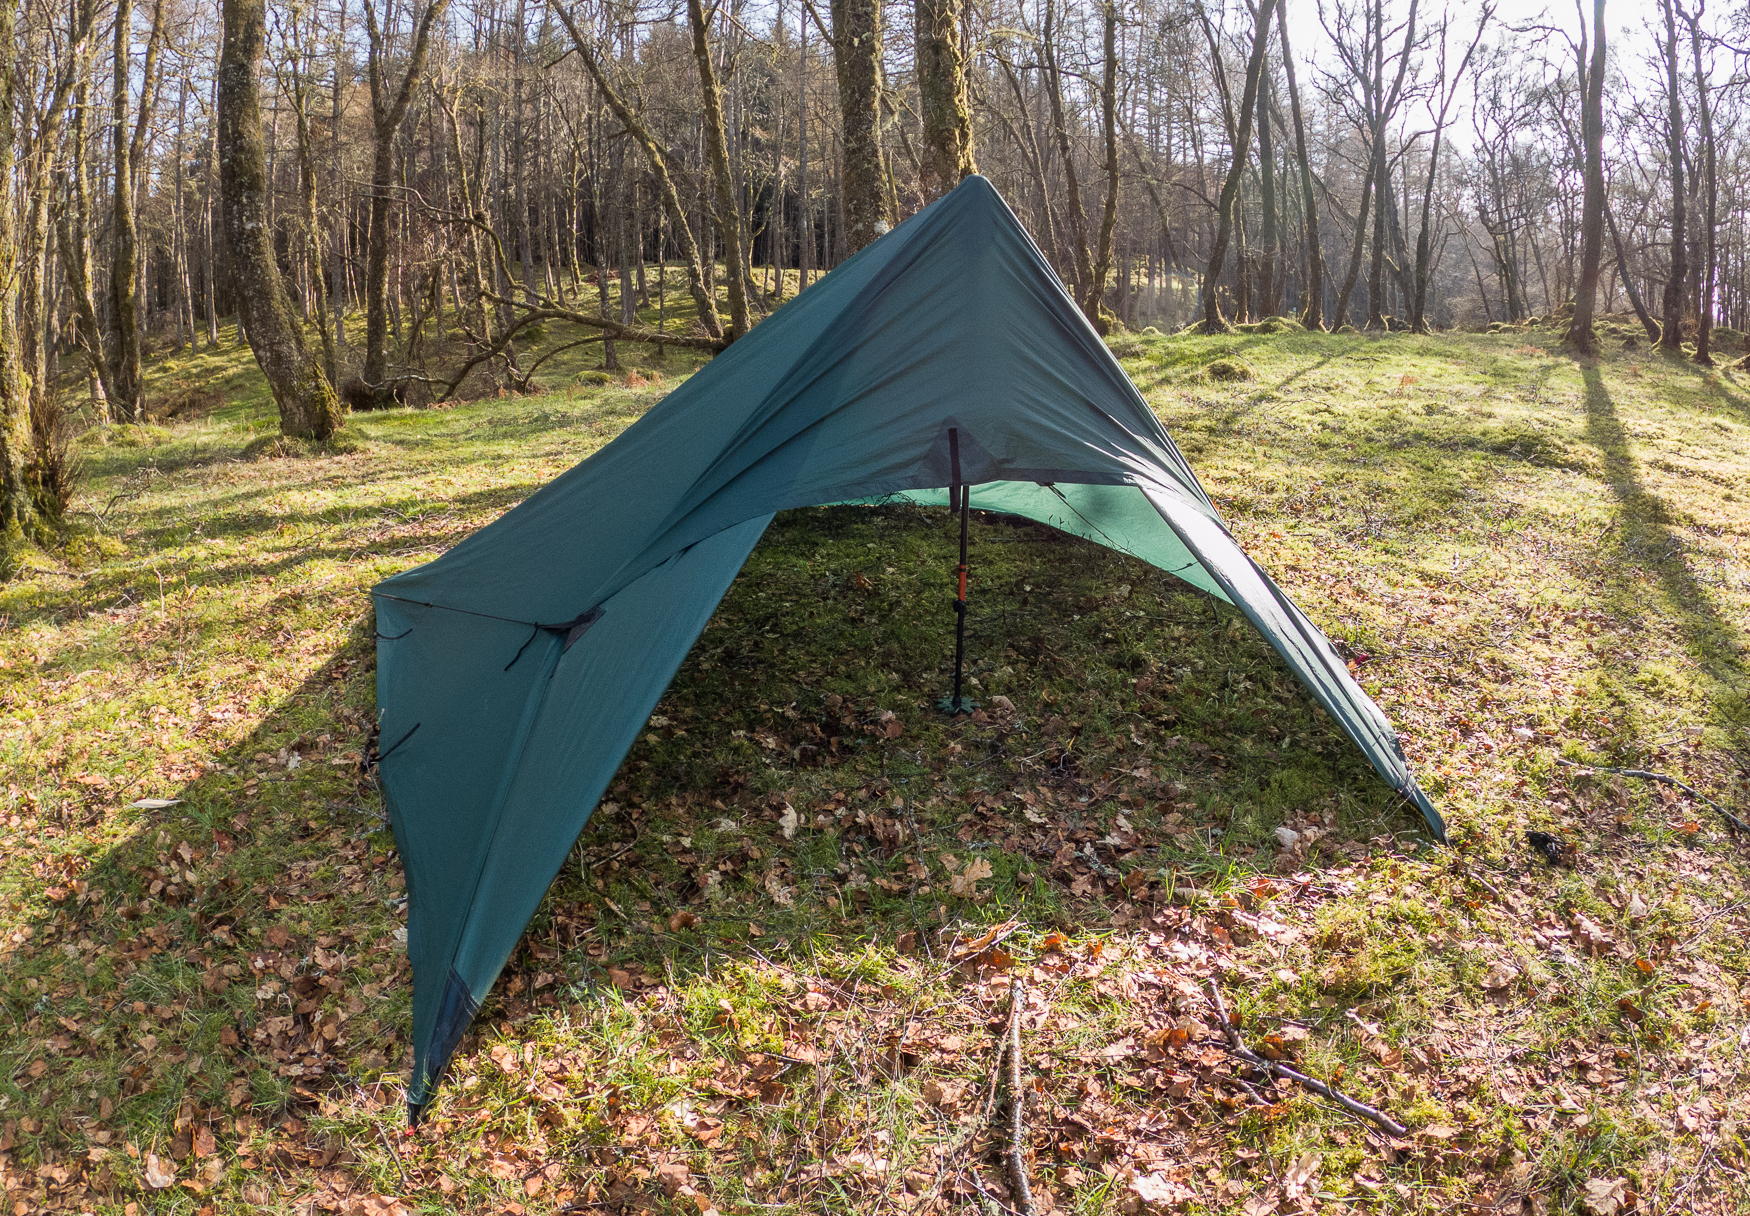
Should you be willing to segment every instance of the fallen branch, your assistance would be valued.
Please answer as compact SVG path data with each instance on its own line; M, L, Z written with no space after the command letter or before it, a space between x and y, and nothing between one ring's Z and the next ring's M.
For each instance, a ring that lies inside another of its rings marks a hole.
M1408 1134L1408 1129L1380 1111L1339 1093L1330 1085L1301 1073L1279 1062L1267 1060L1247 1048L1230 1020L1217 983L1211 978L1207 991L1218 1016L1226 1047L1229 1052L1266 1075L1292 1081L1311 1091L1336 1103L1352 1114L1370 1121L1391 1135L1401 1137Z
M1033 1216L1033 1202L1027 1176L1024 1148L1025 1137L1021 1058L1021 1017L1025 999L1024 981L1017 975L1011 979L1008 1036L1009 1141L1005 1156L1015 1210L1022 1216Z
M1621 768L1580 763L1556 756L1555 761L1560 766L1570 767L1608 773L1666 784L1681 790L1693 798L1708 805L1724 819L1735 834L1750 835L1750 823L1736 816L1689 784L1670 775L1644 770Z

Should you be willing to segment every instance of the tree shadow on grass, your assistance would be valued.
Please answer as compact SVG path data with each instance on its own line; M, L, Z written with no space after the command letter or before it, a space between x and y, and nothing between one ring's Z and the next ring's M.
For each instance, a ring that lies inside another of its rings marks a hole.
M1609 534L1614 560L1603 566L1619 611L1632 618L1642 607L1635 572L1643 572L1665 602L1665 614L1677 624L1685 649L1714 682L1713 710L1738 734L1735 743L1741 743L1750 712L1742 663L1746 639L1692 574L1683 558L1686 542L1672 527L1674 520L1666 503L1643 484L1627 433L1596 365L1584 364L1580 369L1585 391L1586 439L1597 448L1604 462L1604 476L1620 508Z
M145 1152L159 1157L185 1181L210 1189L229 1171L262 1168L238 1147L286 1129L281 1166L334 1158L333 1145L305 1137L302 1119L321 1089L375 1078L399 1053L405 960L393 937L397 879L374 791L358 765L371 715L372 645L368 625L359 624L344 645L244 738L193 769L172 796L129 810L136 783L65 787L58 805L38 806L34 828L42 841L35 910L0 952L1 1143L13 1156L7 1199L32 1207L135 1194ZM107 820L126 824L123 841L88 853L77 842L102 840Z

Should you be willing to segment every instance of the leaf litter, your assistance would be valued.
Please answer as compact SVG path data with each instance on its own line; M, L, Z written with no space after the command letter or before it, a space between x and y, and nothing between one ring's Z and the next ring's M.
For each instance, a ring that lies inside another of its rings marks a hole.
M14 1027L0 1038L0 1179L12 1210L146 1207L152 1199L335 1212L615 1210L957 1210L1013 1200L990 1111L1011 981L1024 982L1025 1152L1035 1210L1295 1212L1368 1204L1399 1211L1730 1211L1742 1208L1746 902L1742 854L1662 792L1551 764L1551 752L1675 771L1716 792L1735 788L1706 732L1632 756L1671 716L1708 716L1703 691L1620 670L1601 643L1639 629L1646 649L1681 646L1685 606L1661 620L1632 605L1659 570L1607 567L1565 545L1570 522L1608 500L1549 472L1470 482L1471 521L1435 564L1364 519L1329 478L1230 463L1220 444L1273 437L1244 421L1224 439L1172 393L1155 397L1248 546L1341 642L1462 830L1451 854L1414 848L1414 826L1236 617L1125 559L1008 520L978 520L977 717L944 724L923 708L942 680L947 622L933 609L951 539L930 512L799 512L781 518L689 659L457 1055L430 1127L404 1134L407 986L403 885L368 772L372 666L363 591L381 575L443 548L575 457L536 440L505 464L473 465L464 409L425 420L441 451L385 449L332 462L193 465L122 510L119 553L84 581L7 589L3 693L10 743L2 993ZM1394 1138L1268 1073L1278 1063L1391 1112L1410 1132ZM1483 354L1404 344L1414 387L1471 383ZM318 553L340 519L351 557L307 557L300 577L221 581L224 562ZM1265 1070L1238 1070L1202 988L1219 980ZM1576 842L1572 865L1555 871L1508 847L1526 827ZM128 604L127 585L147 557L173 570L157 612ZM472 507L408 510L432 474L483 492ZM255 505L299 502L324 521L301 534L261 529ZM203 509L222 543L194 550L154 529ZM1478 584L1465 563L1510 552L1535 576ZM1275 436L1286 455L1341 470L1344 450ZM1428 508L1415 489L1384 487L1405 516ZM1456 447L1447 473L1473 475Z

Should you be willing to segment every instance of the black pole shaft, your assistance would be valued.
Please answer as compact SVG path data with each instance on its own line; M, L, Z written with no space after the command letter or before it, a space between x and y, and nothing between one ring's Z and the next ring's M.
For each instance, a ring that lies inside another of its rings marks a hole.
M962 693L964 642L967 611L966 592L968 565L968 531L970 486L960 485L954 488L960 499L960 550L958 571L958 596L954 603L957 615L956 630L955 666L952 709L958 713L962 707Z

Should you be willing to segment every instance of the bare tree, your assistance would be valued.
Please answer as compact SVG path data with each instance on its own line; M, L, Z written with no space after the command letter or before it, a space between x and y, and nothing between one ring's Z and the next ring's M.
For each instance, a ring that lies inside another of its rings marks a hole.
M1118 18L1116 0L1105 0L1103 7L1103 66L1100 91L1100 104L1102 143L1105 152L1106 192L1102 221L1088 287L1082 302L1082 311L1101 334L1109 332L1112 320L1102 304L1111 267L1113 240L1119 197L1120 167L1117 148L1116 121L1118 59L1116 41Z
M257 73L265 40L265 0L223 0L223 37L218 68L218 135L220 204L238 307L252 350L277 403L283 434L327 440L342 425L343 417L335 392L309 349L282 282L276 259L267 203L269 189Z
M1216 288L1233 230L1237 197L1249 152L1257 96L1269 42L1269 24L1275 0L1261 0L1258 8L1242 99L1237 110L1236 128L1232 144L1232 157L1218 205L1218 227L1203 280L1203 328L1206 333L1222 332L1229 327L1221 312Z
M32 448L29 391L22 374L17 319L18 247L13 208L9 205L0 206L0 575L9 575L15 562L9 551L35 537L37 510L28 476ZM11 182L15 166L17 98L15 68L17 46L15 5L0 2L0 181Z
M387 10L380 21L375 0L365 0L364 7L369 47L368 70L372 125L371 195L366 260L366 351L362 377L368 391L379 400L392 396L395 388L388 371L388 307L387 288L391 207L396 201L393 189L395 140L406 115L408 105L425 67L434 28L446 9L448 0L426 0L420 7L400 81L392 83L388 76L393 27L389 25Z
M704 101L703 118L712 180L715 193L717 225L725 248L726 273L731 315L729 339L733 340L745 335L750 327L742 229L723 116L722 93L716 76L708 34L708 21L700 0L687 0L694 56Z
M1598 353L1593 327L1603 253L1605 190L1603 163L1603 92L1606 61L1605 0L1594 0L1589 63L1584 25L1577 58L1582 68L1583 109L1581 114L1585 177L1582 226L1582 265L1572 318L1565 340L1574 351L1588 356Z
M1717 266L1718 197L1717 174L1717 154L1708 76L1703 59L1700 20L1705 10L1705 0L1701 0L1694 13L1681 13L1689 27L1697 93L1696 109L1699 120L1703 155L1702 173L1704 184L1703 257L1704 263L1699 290L1696 294L1697 332L1694 362L1705 367L1714 365L1710 350L1713 324L1713 299Z
M1679 356L1682 352L1682 320L1687 270L1686 247L1688 238L1684 173L1685 157L1682 102L1679 72L1674 0L1661 0L1660 9L1665 30L1660 49L1666 71L1668 156L1671 179L1671 226L1670 261L1662 298L1662 329L1658 345L1662 350Z
M1421 333L1430 332L1426 317L1427 295L1433 268L1433 212L1442 141L1450 108L1464 74L1481 41L1494 13L1494 4L1486 1L1480 10L1475 34L1455 70L1449 75L1445 70L1447 21L1443 21L1440 30L1440 71L1436 74L1439 103L1436 113L1418 233L1414 277L1415 288L1410 310L1409 322L1411 330Z
M1300 323L1307 328L1322 328L1322 301L1324 286L1324 268L1320 237L1319 213L1307 143L1305 126L1287 27L1285 0L1277 0L1284 10L1278 25L1285 76L1288 87L1302 191L1303 220L1307 267L1302 296Z

